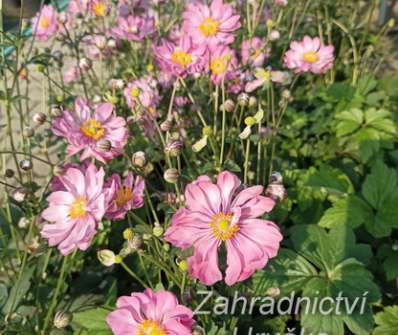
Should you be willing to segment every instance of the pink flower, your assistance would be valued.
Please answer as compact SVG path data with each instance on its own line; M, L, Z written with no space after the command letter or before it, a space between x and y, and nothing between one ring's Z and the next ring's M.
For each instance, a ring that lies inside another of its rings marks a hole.
M57 19L58 15L57 11L50 5L44 5L42 9L32 20L32 28L34 36L41 41L47 41L57 33L58 29L58 23Z
M193 255L188 259L190 275L198 279L206 285L211 285L223 279L219 266L218 249L224 242L227 250L225 281L229 286L248 278L257 270L263 268L267 263L269 259L276 256L282 236L278 228L273 222L258 218L273 209L275 202L270 198L261 195L264 187L258 185L246 188L238 192L241 183L237 177L228 171L220 172L215 185L208 176L202 176L187 186L185 191L186 207L178 210L172 218L172 226L166 231L165 239L172 244L182 249L187 249L193 247Z
M143 293L132 293L131 296L123 296L118 299L117 304L117 309L107 316L107 323L115 335L126 335L130 334L141 335L147 334L160 335L192 335L192 328L195 323L193 319L193 312L188 308L179 304L177 299L173 293L166 291L162 291L154 292L150 289L146 289Z
M149 36L155 32L155 26L154 19L150 17L146 17L134 16L130 15L127 17L118 17L118 26L112 29L112 32L115 37L125 40L132 41L140 41Z
M75 102L75 109L72 111L64 110L62 115L54 120L52 127L53 132L58 136L61 136L67 139L69 143L67 150L69 156L82 152L80 156L81 160L92 157L104 163L121 154L128 138L128 132L125 120L121 117L114 116L114 106L110 103L102 103L93 108L84 100L78 97ZM110 141L111 147L109 151L105 151L97 145L102 141Z
M65 84L69 84L76 81L81 78L82 74L83 71L81 70L79 66L73 66L68 69L64 71L63 75L63 79Z
M96 60L102 58L100 57L105 57L111 54L111 48L109 48L107 44L108 40L107 36L104 34L98 33L96 34L88 35L83 38L83 40L85 43L87 47L87 53L90 58Z
M183 77L189 74L202 71L207 61L205 53L207 48L194 46L190 37L184 36L174 43L163 39L162 43L159 47L155 47L154 51L157 62L163 71L169 73L170 75Z
M127 86L124 91L124 95L126 99L128 107L134 108L138 105L147 108L155 108L160 99L158 93L151 77L144 77L137 80L130 82Z
M192 38L194 43L200 45L214 46L222 44L226 45L231 44L234 40L233 32L240 28L240 16L235 14L233 8L229 5L223 3L223 0L214 0L210 6L197 2L190 3L183 14L184 21L183 26L184 31Z
M241 45L241 53L242 63L245 65L249 64L255 67L263 66L265 60L269 53L269 49L266 48L266 44L265 40L257 37L252 37L254 38L244 40Z
M103 191L104 173L102 168L98 170L94 164L89 164L85 171L72 167L68 168L64 175L58 178L62 184L63 190L53 192L47 199L49 207L43 211L42 217L51 223L45 224L41 232L42 237L47 239L50 246L56 246L64 256L76 249L86 250L91 243L92 239L96 232L98 222L101 220L105 212L105 195Z
M334 58L334 46L330 45L323 45L318 37L312 39L312 38L306 35L302 41L294 41L290 44L290 48L286 53L284 57L284 62L287 67L297 73L306 72L310 72L318 74L323 74L333 66Z
M113 196L109 203L105 216L110 219L117 220L123 219L129 210L142 207L144 203L144 198L145 181L138 175L135 179L133 174L129 172L123 182L118 174L114 174L105 182L105 188L109 188L115 190L111 192Z
M107 0L89 0L89 8L92 15L96 17L104 18L109 13L110 9L110 5Z
M227 46L221 45L220 46L212 48L210 52L210 60L209 65L211 73L211 78L213 82L217 85L221 84L223 80L227 80L232 79L235 75L235 71L238 67L238 63L234 51Z

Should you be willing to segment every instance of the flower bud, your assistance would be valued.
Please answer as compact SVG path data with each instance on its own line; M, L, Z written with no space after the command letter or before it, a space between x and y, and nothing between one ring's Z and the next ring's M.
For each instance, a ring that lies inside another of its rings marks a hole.
M115 263L115 255L113 251L106 249L98 251L97 256L99 261L104 265L108 267L114 265Z
M248 103L249 107L253 108L253 107L257 106L257 98L253 96L252 95L249 99Z
M273 184L282 184L283 182L283 177L281 173L277 171L273 171L269 179L269 182Z
M233 100L229 99L225 101L223 105L222 105L220 109L223 110L225 109L226 112L233 112L235 108L235 104Z
M58 107L60 106L54 105L51 108L50 113L52 117L58 117L62 115L62 111L61 108Z
M268 29L272 29L270 28L274 27L274 21L270 19L269 18L266 22L266 25Z
M178 266L182 272L186 272L188 269L188 262L185 260L180 260L182 261L178 262Z
M165 181L172 184L177 182L180 176L180 175L177 169L173 168L169 168L171 169L167 169L164 173L164 177Z
M129 247L132 251L135 251L140 249L142 245L142 237L140 235L136 234L134 234L133 238L128 240L127 242Z
M124 83L122 79L111 79L109 84L112 89L123 89L124 87Z
M32 120L36 123L40 125L44 124L46 122L47 118L46 114L42 113L43 112L38 112L33 115Z
M172 121L170 120L167 120L163 121L160 125L160 129L165 132L169 131L172 127Z
M27 138L30 138L34 136L34 132L35 133L33 128L29 127L24 127L23 132L23 136Z
M110 141L105 139L102 139L96 143L96 147L101 151L104 152L108 152L112 149L112 145Z
M132 162L133 166L140 168L142 168L146 165L147 161L146 158L146 154L142 151L136 151L132 156Z
M279 40L280 36L280 32L276 30L271 30L269 34L269 39L270 41L274 41Z
M288 100L290 100L291 96L291 92L288 90L286 89L282 91L282 98Z
M213 133L213 131L211 127L207 126L208 127L204 127L202 130L203 137L204 136L211 136Z
M89 70L92 66L92 61L90 59L86 58L81 58L79 62L79 67L84 71L85 71Z
M244 121L245 125L249 126L253 126L256 122L255 118L251 116L247 117L246 117Z
M161 237L163 235L164 231L163 227L162 227L159 225L155 225L155 228L154 226L152 233L153 231L153 235L157 237Z
M6 169L5 172L5 177L8 178L13 178L15 174L14 170L10 169Z
M165 147L165 152L169 155L173 157L175 157L179 156L181 152L183 147L183 143L179 140L172 140L167 143Z
M63 311L60 311L56 312L53 323L55 328L60 329L64 328L68 326L72 320L72 314Z
M12 197L15 201L20 203L24 201L25 200L28 193L26 189L22 187L20 187L16 189L12 192Z
M114 262L115 264L119 264L122 263L123 259L124 258L120 255L116 255L115 258Z
M25 160L21 160L19 163L20 168L24 171L28 171L32 169L33 165L32 161L28 159L23 159Z
M396 23L394 18L391 18L388 22L388 24L387 22L389 28L391 29L394 28Z
M18 227L22 229L24 229L28 227L30 222L28 218L24 217L21 217L19 221L18 222Z
M247 106L249 99L249 95L246 93L241 93L240 95L239 93L238 100L238 104L242 107L243 107Z
M170 249L170 244L166 243L165 242L162 247L164 251L168 252Z
M277 287L273 287L269 288L266 292L266 294L272 297L276 297L280 295L280 289Z
M107 42L108 49L109 48L113 49L116 48L117 45L115 40L113 39L109 39Z
M123 231L123 237L125 240L129 240L133 238L135 234L133 229L132 228L128 228Z

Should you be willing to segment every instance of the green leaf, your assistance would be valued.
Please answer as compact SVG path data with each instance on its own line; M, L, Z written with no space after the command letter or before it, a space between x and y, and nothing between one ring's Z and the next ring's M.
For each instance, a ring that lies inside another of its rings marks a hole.
M396 335L398 327L398 306L398 305L385 307L384 311L378 313L375 317L375 321L378 326L377 326L372 334L375 335Z
M360 109L354 108L348 111L344 111L337 115L336 118L340 121L337 125L336 132L336 136L339 137L345 136L354 132L358 129L359 129L362 123L363 123L364 117L363 113Z
M385 272L386 276L386 279L389 281L396 279L398 276L398 252L391 252L391 254L387 257L383 263L383 268Z
M253 276L253 286L256 294L259 295L266 294L268 289L273 288L279 288L282 294L287 294L293 291L300 291L307 281L317 275L317 271L312 264L308 262L305 258L293 251L288 249L282 248L279 252L277 257L271 260L270 262L264 270L256 272Z
M325 211L325 212L319 223L320 226L326 228L331 228L336 227L340 225L346 225L355 228L362 224L366 217L366 213L371 210L367 204L362 200L356 196L350 195L349 197L341 199L334 203L332 207Z
M331 194L336 194L340 195L342 194L353 193L353 186L349 178L340 170L327 165L321 165L318 170L310 174L308 178L307 185L314 188L322 188L327 190Z
M392 169L388 168L383 162L379 161L373 166L370 176L369 174L366 178L362 188L362 193L365 199L371 204L374 209L378 209L382 207L384 203L393 193L397 186L397 177L396 172Z
M366 124L382 132L393 134L396 134L396 127L392 119L391 118L391 114L389 111L382 109L378 110L374 108L371 108L365 111L365 120Z
M89 334L94 334L94 330L97 335L99 330L101 335L105 335L112 334L106 322L106 318L110 311L104 308L94 308L96 309L91 309L76 313L73 314L73 322L78 324L89 331Z

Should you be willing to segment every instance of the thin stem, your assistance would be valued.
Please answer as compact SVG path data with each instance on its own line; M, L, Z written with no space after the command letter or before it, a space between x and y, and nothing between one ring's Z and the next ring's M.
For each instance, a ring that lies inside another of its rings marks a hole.
M124 268L126 272L130 274L139 284L145 288L148 288L148 284L147 284L139 278L139 276L134 273L127 265L127 264L122 261L121 261L120 265Z

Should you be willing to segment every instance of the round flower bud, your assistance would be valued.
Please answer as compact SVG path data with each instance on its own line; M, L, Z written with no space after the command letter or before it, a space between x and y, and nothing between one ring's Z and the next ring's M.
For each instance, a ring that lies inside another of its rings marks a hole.
M60 329L64 328L68 326L72 320L72 314L63 311L60 311L56 312L53 323L55 328Z
M112 49L117 47L115 46L117 45L115 40L113 39L109 39L107 42L107 46Z
M131 240L134 236L135 234L133 229L132 228L128 228L123 231L123 238L126 240Z
M28 218L24 217L21 217L19 221L18 222L18 227L22 229L26 228L28 227L30 222Z
M291 92L289 90L285 89L286 90L283 90L282 94L282 98L288 100L290 100L291 96Z
M162 247L164 251L165 250L167 253L170 249L170 244L166 243L165 244L164 243Z
M280 295L280 289L277 287L273 287L269 288L266 292L266 294L272 297L276 297Z
M279 39L280 38L280 34L279 31L275 30L271 30L269 34L269 40L271 41L275 41Z
M249 107L253 108L253 107L257 106L257 98L253 96L252 95L249 99L248 103Z
M27 138L30 138L34 136L34 132L35 133L33 128L29 127L24 127L23 132L23 136Z
M28 159L23 159L25 160L21 160L19 163L20 168L24 171L28 171L32 169L33 165L32 161Z
M146 154L142 151L136 151L132 156L132 162L133 166L140 168L142 168L146 165L147 161L146 158Z
M203 137L204 136L211 136L213 132L212 128L208 126L206 128L205 126L202 130Z
M155 226L152 231L153 235L157 237L161 237L163 235L164 231L163 227L162 227L159 225L155 225Z
M20 187L16 189L12 192L12 197L15 201L20 203L24 201L25 200L28 193L26 189L22 187Z
M46 114L42 113L43 112L38 112L33 115L32 120L36 123L40 125L44 124L46 122L47 118Z
M160 129L165 132L169 131L172 127L172 121L170 120L166 120L160 124Z
M112 149L112 145L110 141L105 139L102 139L96 143L97 148L103 152L108 152Z
M396 23L394 18L391 18L388 22L388 26L390 29L394 28Z
M165 147L165 152L169 155L173 157L175 157L179 156L183 147L183 143L179 140L172 140L167 143Z
M61 108L58 107L60 106L54 105L51 108L50 113L52 117L58 117L62 115L62 111Z
M180 175L177 169L173 168L169 168L171 169L167 169L164 173L164 177L165 181L172 184L177 182L180 176Z
M274 25L274 21L270 19L269 19L266 21L266 25L268 29L271 29Z
M180 260L182 261L178 262L178 266L182 272L186 272L188 269L188 262L185 260Z
M154 169L154 167L152 163L149 163L145 165L144 170L143 170L146 175L150 174Z
M243 107L247 106L249 99L249 95L246 93L241 93L240 95L239 93L238 100L238 104L242 107Z
M97 252L97 256L99 261L104 265L108 267L114 265L115 263L115 257L116 257L113 251L106 249L105 249Z
M111 79L109 84L112 89L123 89L124 87L124 83L122 79Z
M5 172L5 177L8 178L13 178L15 174L14 170L10 169L6 169Z
M282 184L283 182L283 177L281 173L277 171L273 171L270 177L269 182L271 183L278 184Z
M142 236L143 240L146 241L150 241L148 240L152 239L152 234L144 233Z
M223 105L222 105L220 109L223 110L225 109L226 112L233 112L235 108L235 104L233 100L229 99L225 101Z
M79 66L82 70L86 71L90 69L92 66L92 61L90 59L86 58L81 58L79 62Z
M244 121L245 125L249 126L253 126L256 122L255 118L251 116L247 117L246 117Z
M129 247L132 251L135 251L140 249L142 245L142 237L140 235L136 234L134 234L133 238L128 240L127 242Z

